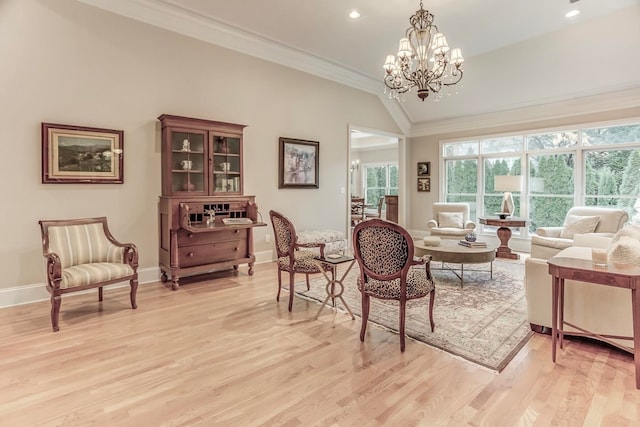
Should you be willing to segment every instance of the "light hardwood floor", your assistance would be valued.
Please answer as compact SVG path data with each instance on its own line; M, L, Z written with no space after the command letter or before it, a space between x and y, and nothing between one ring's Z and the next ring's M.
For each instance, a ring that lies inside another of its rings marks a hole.
M0 310L0 426L190 426L315 425L338 426L507 426L588 425L619 426L640 424L640 391L635 389L632 355L585 340L569 340L554 365L551 361L550 336L536 334L500 375L408 339L406 353L400 353L398 335L370 326L364 344L359 341L360 318L353 321L346 314L327 311L317 320L310 319L319 306L296 297L293 314L288 312L286 291L278 304L275 300L277 275L274 263L258 265L253 277L242 266L237 276L225 274L215 280L196 282L184 279L181 290L173 292L160 284L140 285L137 311L129 308L127 288L105 289L103 304L97 303L97 292L63 298L59 333L51 332L48 301ZM447 320L438 318L436 298L436 325Z

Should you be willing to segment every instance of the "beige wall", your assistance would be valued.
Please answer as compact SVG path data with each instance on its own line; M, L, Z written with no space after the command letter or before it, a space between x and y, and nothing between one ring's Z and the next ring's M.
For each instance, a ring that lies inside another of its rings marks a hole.
M124 18L71 0L1 0L0 5L0 82L0 140L4 150L0 179L3 184L2 235L0 246L2 269L0 289L44 282L38 219L107 216L114 236L138 244L142 269L157 268L157 201L160 194L160 149L157 117L164 113L245 124L245 194L254 194L265 221L271 208L288 214L299 228L346 228L347 195L339 190L348 187L348 125L352 123L393 133L400 132L376 96L351 88ZM124 130L125 166L123 185L45 185L40 183L41 121ZM277 189L278 138L282 136L320 141L320 190L281 190ZM263 242L267 227L256 230L256 252L269 251L272 244Z

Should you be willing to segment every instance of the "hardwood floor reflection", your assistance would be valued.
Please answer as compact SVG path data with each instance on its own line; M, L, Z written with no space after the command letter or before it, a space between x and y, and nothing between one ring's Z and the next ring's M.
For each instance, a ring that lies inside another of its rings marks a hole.
M199 282L184 279L180 290L173 292L159 283L139 285L137 310L129 309L127 288L106 289L101 306L95 293L63 298L59 333L50 332L49 301L0 309L0 426L49 425L154 426L165 425L240 426L259 425L425 425L521 426L533 425L638 425L640 421L640 391L635 389L632 355L586 340L570 340L552 364L550 336L536 334L499 375L408 339L406 353L399 352L397 335L370 325L364 344L359 341L360 318L353 321L347 314L324 311L319 320L310 320L319 306L296 297L292 313L287 312L287 297L276 303L277 280L275 263L256 265L254 276L248 276L242 267L238 275L222 274L215 280ZM437 293L434 315L436 323L447 321L437 317Z

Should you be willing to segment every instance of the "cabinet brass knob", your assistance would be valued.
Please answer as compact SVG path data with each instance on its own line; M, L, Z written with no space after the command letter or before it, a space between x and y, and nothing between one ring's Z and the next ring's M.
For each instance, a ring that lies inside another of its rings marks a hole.
M189 257L193 257L194 255L194 253L192 252L190 252L186 255Z
M190 238L194 237L193 236L193 233L189 233L188 236Z

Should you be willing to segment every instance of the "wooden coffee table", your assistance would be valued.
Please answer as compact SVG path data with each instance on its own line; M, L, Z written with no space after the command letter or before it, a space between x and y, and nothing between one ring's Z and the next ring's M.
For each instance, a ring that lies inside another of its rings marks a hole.
M423 241L419 240L414 242L415 256L431 255L433 261L441 261L443 266L442 269L453 272L461 281L461 288L464 284L464 264L475 264L490 263L490 270L475 270L467 269L467 271L474 271L489 272L492 280L493 264L496 254L496 247L488 244L487 247L466 247L459 244L457 240L449 240L443 239L439 246L431 246L425 245ZM460 264L460 268L459 275L457 270L445 265L447 263Z

